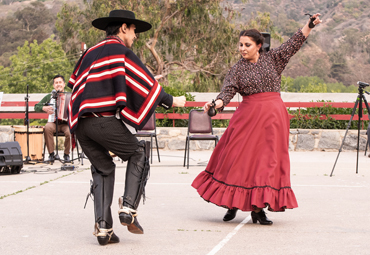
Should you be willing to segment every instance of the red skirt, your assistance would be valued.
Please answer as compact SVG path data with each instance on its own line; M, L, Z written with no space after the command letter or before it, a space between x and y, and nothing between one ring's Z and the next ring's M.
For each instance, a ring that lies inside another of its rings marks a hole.
M290 124L287 111L279 93L273 92L266 92L243 97L243 100L231 119L228 127L216 147L205 170L196 177L192 184L202 198L219 206L230 208L237 208L243 211L253 211L255 207L262 208L267 206L269 211L282 211L298 207L290 182L289 137L289 130Z

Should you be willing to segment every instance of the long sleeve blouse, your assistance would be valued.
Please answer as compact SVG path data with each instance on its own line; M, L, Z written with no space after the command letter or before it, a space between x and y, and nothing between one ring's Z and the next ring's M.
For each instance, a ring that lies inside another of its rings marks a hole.
M227 105L238 91L242 96L246 96L258 93L269 92L280 92L281 82L281 74L292 56L300 49L306 39L300 28L289 40L278 47L270 50L269 52L261 54L257 62L256 63L252 63L242 58L231 68L225 78L223 87L220 94L215 98L223 100L223 107L219 110L222 110Z

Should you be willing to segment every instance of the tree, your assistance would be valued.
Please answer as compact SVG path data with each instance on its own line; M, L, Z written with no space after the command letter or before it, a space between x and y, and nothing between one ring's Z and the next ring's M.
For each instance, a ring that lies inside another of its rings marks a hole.
M97 0L92 2L84 0L86 9L81 10L76 6L65 4L59 13L56 25L64 49L70 52L77 52L79 48L79 42L84 42L90 47L105 37L105 33L92 27L91 21L98 17L108 16L109 12L114 9L128 9L134 11L137 18L147 21L153 25L153 29L141 34L134 46L134 51L154 74L161 74L165 76L171 73L179 78L190 77L195 88L199 91L211 91L218 90L225 74L238 57L236 49L239 29L232 22L237 15L231 4L219 5L224 0L143 0L139 1L127 0Z
M345 75L350 73L348 66L347 61L344 55L344 53L339 50L337 50L329 54L332 65L330 69L330 77L335 79L338 81L344 81L345 79ZM349 84L348 84L346 85L351 85Z
M324 83L315 84L309 83L306 87L302 87L300 91L298 92L307 93L327 93L327 85Z
M56 18L53 15L49 9L47 9L43 3L36 1L31 3L28 6L15 12L13 16L1 19L0 20L0 56L6 53L14 54L18 46L22 46L25 40L31 41L36 40L41 42L49 37L53 29L53 24ZM9 61L5 55L0 60L0 64L7 65Z
M294 85L294 79L288 76L286 76L282 75L281 82L281 91L286 92L295 92Z
M71 64L71 60L77 60L78 54L67 56L63 50L60 43L57 43L50 38L38 44L36 40L32 43L26 41L22 47L18 47L18 51L17 54L10 57L11 63L9 67L0 66L0 91L7 93L26 93L26 85L29 84L29 93L49 93L52 89L52 78L57 74L61 74L68 80L73 70L73 65Z
M15 16L17 20L18 20L22 23L23 29L24 30L28 32L37 30L41 25L47 24L55 20L55 18L50 11L46 8L44 4L36 1L37 2L33 2L28 6L26 7L21 10L15 12Z
M293 80L293 86L289 88L291 89L290 92L302 92L310 90L310 91L314 90L313 88L317 86L317 87L321 87L324 82L323 80L317 77L306 77L300 76Z
M12 17L8 18L0 19L0 55L4 54L6 52L11 52L16 50L18 46L20 46L23 44L24 40L22 40L24 35L21 31L22 26L17 21L14 17Z
M265 31L270 33L272 39L273 38L279 40L281 44L283 41L283 39L278 33L273 25L273 21L272 23L270 16L270 13L266 12L262 13L261 12L257 12L256 16L252 16L254 17L250 19L248 23L248 27L251 27L256 29L262 32Z

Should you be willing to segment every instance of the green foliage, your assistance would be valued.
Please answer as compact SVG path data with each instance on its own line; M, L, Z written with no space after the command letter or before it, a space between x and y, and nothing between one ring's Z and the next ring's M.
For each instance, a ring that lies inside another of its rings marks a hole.
M325 83L323 79L315 76L311 77L306 77L300 76L295 79L288 77L282 76L281 83L281 91L290 92L313 93L356 93L359 88L353 85L349 86L346 86L342 83Z
M270 13L268 12L260 13L262 12L257 12L257 14L253 16L253 18L249 20L248 25L249 28L254 28L260 31L264 31L269 32L272 38L275 39L279 40L281 44L283 42L283 38L278 34L277 29L273 24L273 23L270 17Z
M349 121L339 120L335 120L328 115L352 114L352 108L334 108L330 105L326 105L322 107L306 108L308 109L302 108L299 110L294 110L288 109L288 113L295 116L290 120L290 128L311 129L346 129L348 125ZM358 129L358 121L352 121L351 124L350 129ZM363 121L363 127L367 127L369 121ZM363 114L367 114L367 110L365 109ZM358 115L358 107L355 114ZM316 101L319 102L325 102L325 101ZM326 101L327 103L331 101Z
M9 126L16 125L26 125L25 120L23 119L0 119L0 125L5 125ZM31 127L45 126L47 122L47 119L29 119L30 127L33 126Z
M230 120L212 120L212 124L214 128L227 128L229 124Z
M311 83L309 83L306 87L302 87L300 91L300 92L305 93L325 93L327 92L327 88L326 84L320 83L315 85Z
M187 71L191 76L191 87L199 92L218 91L227 72L239 57L236 50L239 30L246 27L237 28L232 22L238 15L232 4L224 0L178 0L174 1L150 0L142 0L139 5L136 1L128 0L98 0L94 1L84 1L85 9L79 9L77 5L64 5L58 16L56 27L64 48L68 52L76 52L80 49L79 42L85 42L89 47L106 37L104 32L92 27L91 21L99 17L106 17L112 9L128 9L134 11L137 18L144 20L152 24L153 28L149 31L141 34L133 46L133 50L151 71L155 75L161 74L165 76L164 86L171 84L168 75L176 76L178 80L182 78L177 71ZM268 14L259 15L258 24L264 27L272 27Z
M156 125L159 127L187 127L188 125L188 119L173 120L171 119L156 119ZM173 87L164 87L165 92L173 96L184 96L186 97L186 101L195 101L194 96L193 96L189 93L188 93L183 90ZM178 113L182 114L184 113L188 113L193 109L201 109L201 107L174 107L168 110L167 110L162 107L158 107L156 110L157 113ZM227 127L229 123L229 120L212 120L212 123L213 127Z
M287 15L284 13L279 13L276 18L276 25L278 25L278 31L284 35L291 37L293 34L297 32L297 30L302 26L298 22L292 19L288 19Z
M22 47L18 47L17 55L13 55L10 59L11 63L9 67L0 66L0 91L7 93L26 93L26 85L29 84L29 93L49 93L52 89L52 78L57 74L61 74L68 80L73 68L72 60L76 60L79 56L77 55L67 56L63 50L60 44L50 38L38 44L36 40L32 43L26 41Z
M346 86L342 83L328 83L327 86L327 92L336 93L357 93L359 88L354 85Z

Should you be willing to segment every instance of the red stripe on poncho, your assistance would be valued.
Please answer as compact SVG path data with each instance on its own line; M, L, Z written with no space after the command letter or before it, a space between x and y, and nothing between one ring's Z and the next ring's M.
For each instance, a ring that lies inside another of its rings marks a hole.
M150 117L161 100L165 93L163 89L154 78L153 76L136 55L123 44L120 40L110 37L87 50L78 62L68 83L68 87L72 88L72 94L68 110L69 118L69 126L73 134L78 124L78 118L89 112L105 112L110 111L115 112L117 108L122 109L120 113L122 120L137 129L141 129Z

